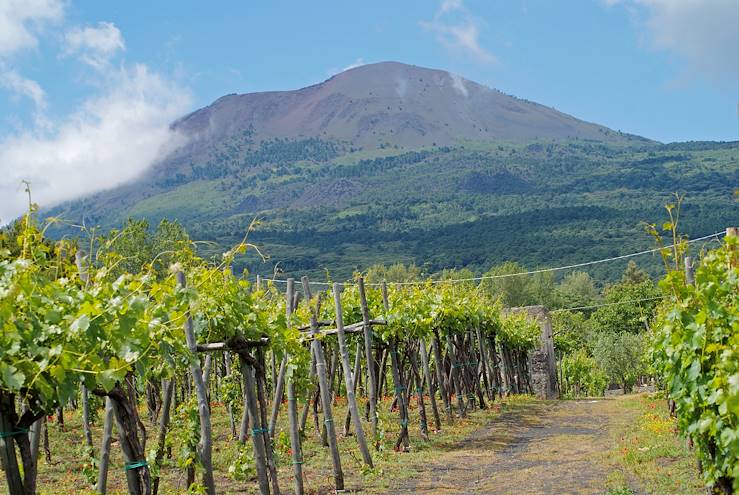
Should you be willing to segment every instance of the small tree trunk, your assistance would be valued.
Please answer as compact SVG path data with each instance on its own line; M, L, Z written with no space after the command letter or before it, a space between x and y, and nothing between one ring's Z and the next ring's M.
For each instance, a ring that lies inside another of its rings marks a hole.
M447 334L447 343L448 353L451 363L451 381L453 382L459 413L463 419L466 415L466 410L463 398L463 393L461 385L461 376L455 350L451 337Z
M444 363L441 353L441 344L438 331L434 330L434 340L432 344L435 362L435 366L440 393L442 397L447 415L447 419L450 424L452 424L454 420L451 403L449 399L450 394L445 382Z
M399 450L401 443L407 452L409 446L408 425L408 417L406 403L406 393L401 374L395 339L390 339L390 345L391 367L396 397L398 401L401 429L400 435L395 445L395 450Z
M434 416L435 429L440 432L441 428L441 422L435 396L435 392L430 371L428 354L425 341L422 337L420 340L420 345L419 349L424 377L428 386L429 393L433 416Z
M93 447L93 443L92 434L90 426L90 422L89 399L87 387L83 383L81 386L81 395L83 414L82 422L83 424L83 430L87 446L92 449Z
M245 406L251 421L254 426L253 431L251 436L253 444L255 463L259 485L261 495L270 495L269 482L267 472L267 455L263 439L259 434L262 428L257 426L259 423L259 415L257 407L256 386L253 367L241 356L241 361L242 373L245 379L245 395L246 399Z

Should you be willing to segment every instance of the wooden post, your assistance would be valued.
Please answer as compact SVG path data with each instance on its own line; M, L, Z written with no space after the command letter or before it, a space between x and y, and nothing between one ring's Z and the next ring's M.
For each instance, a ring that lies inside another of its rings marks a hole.
M245 376L242 371L243 406L242 417L240 423L239 431L239 435L238 439L240 443L246 443L247 439L249 435L248 430L250 422L250 417L248 403L248 397L246 393L247 385Z
M30 429L31 443L31 454L33 459L37 461L39 452L43 426L43 418L33 423Z
M280 368L276 383L273 404L269 425L269 431L271 436L274 437L276 424L280 406L282 402L284 393L285 376L288 360L287 352L281 361ZM274 358L274 353L272 355Z
M494 400L494 394L492 390L492 380L489 374L489 360L486 345L486 341L482 336L481 330L477 327L476 330L476 334L479 350L480 362L482 366L482 375L487 395L489 400Z
M195 338L192 319L188 312L184 327L187 344L192 355L190 369L193 378L197 398L200 423L200 440L198 444L198 454L203 470L203 483L209 495L216 495L212 464L212 436L208 398L202 371L197 354L197 342ZM184 272L178 271L176 277L178 285L183 289L186 285Z
M100 461L96 491L101 494L105 494L107 489L107 479L109 467L110 453L110 449L112 441L112 432L114 417L113 404L111 398L105 397L105 409L103 421L103 435L100 456Z
M367 302L364 281L363 277L359 277L357 281L364 326L364 342L367 364L367 368L369 396L369 412L372 429L372 435L376 450L379 450L378 420L377 411L377 406L378 382L372 354L373 346L372 328L370 324L370 317Z
M334 477L337 491L344 489L344 479L333 420L331 405L331 391L327 374L326 365L323 349L320 342L316 337L318 333L317 310L311 306L312 298L308 277L304 275L301 279L306 299L311 309L311 335L313 338L311 343L316 363L316 371L319 379L320 393L328 442L332 457L334 472Z
M302 467L303 460L297 411L297 401L293 379L289 377L287 383L288 407L288 412L290 428L290 437L292 453L292 460L294 471L294 487L295 495L304 495ZM291 316L297 301L294 295L294 278L289 278L287 282L286 297L286 318L288 327L291 327Z
M694 276L694 267L692 258L690 256L686 256L684 260L686 283L689 285L694 285L695 281Z
M266 361L264 351L261 347L256 350L258 366L255 370L255 375L257 387L257 399L259 407L259 422L262 426L260 435L265 446L266 451L271 484L274 495L280 495L280 491L278 482L277 469L275 461L274 449L269 431L266 427L268 423L266 409Z
M269 482L267 472L267 455L263 438L260 434L261 428L258 427L259 423L259 413L257 409L256 383L254 375L254 369L243 356L240 356L241 370L244 377L245 387L245 407L253 427L251 438L253 444L255 463L260 491L261 495L270 495Z
M367 446L361 422L361 419L354 392L354 380L351 373L345 334L344 329L340 290L340 285L334 282L333 287L335 305L336 321L339 350L341 357L341 361L344 373L348 406L350 410L354 424L356 438L364 461L370 468L374 468L372 457Z
M89 397L87 387L83 384L81 384L81 398L83 409L83 418L82 418L84 437L85 435L85 441L88 447L91 448L93 447L93 443L92 434L90 426Z
M158 472L164 456L166 437L170 416L170 412L174 388L174 384L173 380L168 380L164 383L163 400L159 428L155 463ZM157 476L153 482L153 494L157 495L160 480L160 476Z

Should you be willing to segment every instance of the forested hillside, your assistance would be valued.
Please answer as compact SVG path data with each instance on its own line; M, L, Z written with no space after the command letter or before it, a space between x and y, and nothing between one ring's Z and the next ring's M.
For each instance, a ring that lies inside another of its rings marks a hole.
M430 273L446 267L467 267L478 273L509 259L530 267L576 262L638 250L651 245L641 223L658 221L673 192L685 194L682 225L693 238L720 231L739 217L733 190L739 182L739 143L615 144L582 141L521 143L469 141L453 146L406 149L391 147L357 151L344 143L318 140L273 140L255 145L244 135L212 149L207 158L169 174L159 170L140 182L57 208L50 213L66 219L109 228L120 226L129 218L146 218L153 226L165 217L183 222L195 239L216 242L203 247L205 252L218 253L242 237L255 216L262 221L250 238L271 258L265 263L253 257L248 266L258 273L272 273L275 263L286 272L324 273L329 268L335 276L348 276L352 270L381 262L414 262ZM616 278L626 265L617 263L595 269L601 277ZM656 261L648 259L640 262L647 268Z

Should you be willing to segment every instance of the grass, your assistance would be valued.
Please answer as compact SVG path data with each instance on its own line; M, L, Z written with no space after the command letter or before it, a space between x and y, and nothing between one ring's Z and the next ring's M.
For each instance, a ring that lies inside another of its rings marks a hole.
M509 397L487 409L474 411L464 420L458 419L449 428L442 418L442 431L430 433L429 442L420 439L418 410L415 400L410 404L410 452L405 453L392 451L399 429L397 413L388 411L392 400L386 397L378 408L382 433L381 450L373 453L375 469L368 469L363 465L353 436L339 438L339 446L347 493L354 493L360 491L365 494L386 493L412 479L438 452L453 449L456 443L483 427L500 414L502 409L527 403L534 399L524 397ZM59 495L94 493L92 485L85 477L85 470L95 478L97 472L86 461L80 411L65 411L65 430L50 420L49 429L52 463L46 463L42 456L39 462L39 493ZM219 493L233 493L256 494L258 490L252 466L247 469L248 479L239 481L229 475L229 468L240 455L241 447L231 436L226 409L220 404L214 402L212 410L213 438L213 464ZM314 429L312 415L309 413L303 445L304 463L304 480L307 493L319 494L331 492L334 485L330 458L327 449L321 446ZM285 492L291 492L293 480L289 443L279 432L286 430L286 406L281 412L275 449L279 470L280 487ZM185 493L185 471L178 467L175 459L169 459L163 465L161 494ZM124 494L126 490L123 461L117 441L113 444L108 486L108 494ZM346 408L345 399L338 398L333 414L338 433L342 432ZM150 424L143 409L140 416L146 425L148 438L147 450L153 448L156 437L156 427ZM101 436L101 424L93 426L96 453ZM427 397L426 405L431 426L433 421ZM250 458L251 442L246 445L246 458ZM173 453L176 458L179 446L173 445ZM364 422L365 433L370 431L369 423Z
M468 482L479 491L504 486L521 488L544 475L553 484L569 483L568 493L602 493L606 495L631 495L636 493L696 495L704 493L693 454L675 433L675 420L669 416L663 399L653 395L633 395L608 400L599 399L592 409L594 416L583 415L583 409L567 407L570 401L543 402L524 396L513 396L494 403L489 409L473 411L465 420L456 419L453 426L447 425L442 416L442 431L430 433L429 442L420 439L418 407L414 399L410 405L411 452L396 452L392 449L399 430L398 414L389 410L392 399L386 396L378 409L382 435L380 452L373 451L375 469L368 469L363 465L353 436L338 438L347 493L382 494L405 490L439 494L445 485L449 494ZM53 421L49 423L52 463L40 460L38 493L60 495L94 492L84 473L96 474L85 461L80 411L65 411L66 428L63 432ZM253 468L249 463L251 444L242 447L231 437L227 413L221 404L214 402L212 418L214 437L213 460L219 494L258 494ZM303 445L305 488L309 494L332 493L334 482L328 449L321 446L309 413ZM289 446L286 436L286 416L284 406L280 416L275 452L278 464L280 485L284 493L292 493L293 477ZM185 472L175 462L180 446L175 444L172 449L175 459L167 460L162 470L162 494L184 493ZM113 446L108 494L126 494L123 461L117 441ZM247 462L246 479L235 479L228 471L243 451ZM334 421L341 434L346 410L345 399L339 397L334 408ZM147 428L149 449L155 444L156 429L141 412ZM584 463L591 467L562 477L562 473ZM97 452L102 430L98 423L93 430ZM433 424L430 405L426 399L429 423ZM369 423L362 422L366 433L370 432ZM531 443L520 443L527 435Z
M638 484L647 488L650 495L670 495L678 493L682 495L696 495L705 493L705 489L697 471L696 458L687 446L686 441L677 435L676 419L670 417L664 399L657 394L628 397L616 402L627 412L634 414L635 418L632 423L624 426L619 435L609 456L615 467L620 469L623 476L616 475L611 482L615 490L625 488L627 479L636 480ZM631 493L615 491L611 494Z

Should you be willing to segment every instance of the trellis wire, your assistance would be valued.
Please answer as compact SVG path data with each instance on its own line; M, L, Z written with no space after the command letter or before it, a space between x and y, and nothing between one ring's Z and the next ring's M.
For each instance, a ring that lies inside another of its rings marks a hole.
M561 271L630 258L646 254L650 254L674 247L676 245L672 244L663 247L650 249L624 255L568 265L550 268L545 268L523 272L509 274L491 275L470 278L450 279L443 279L431 280L430 284L473 282L485 280L499 279L543 273ZM686 241L688 244L722 236L726 233L722 231L694 239ZM387 282L387 285L401 286L418 285L423 285L429 281L413 281L411 282ZM310 284L320 286L330 286L331 282L315 282L311 281ZM288 281L274 278L264 279L275 283L286 283ZM379 287L383 283L365 283L365 285ZM354 285L349 282L342 285Z

